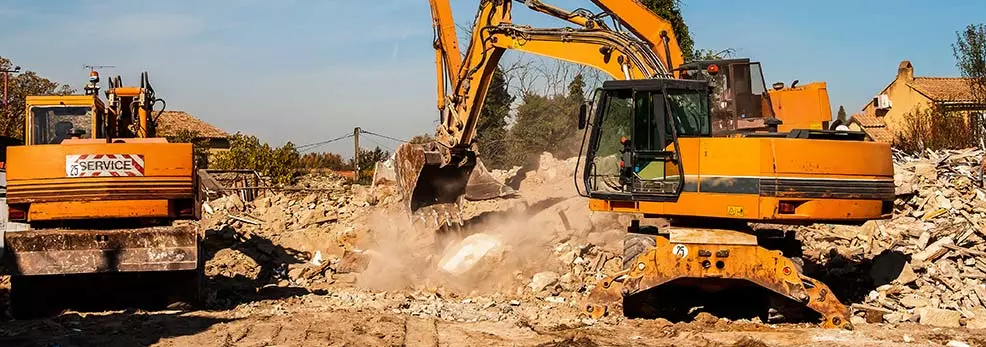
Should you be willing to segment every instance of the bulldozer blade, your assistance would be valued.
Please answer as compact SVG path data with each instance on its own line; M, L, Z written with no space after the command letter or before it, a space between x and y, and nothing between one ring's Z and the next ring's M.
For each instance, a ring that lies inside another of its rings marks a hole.
M497 181L489 172L481 160L477 158L476 165L473 169L466 187L465 198L471 201L489 200L498 198L511 196L517 193L516 191L502 182Z
M413 144L403 144L395 151L395 159L396 177L401 193L412 213L424 207L439 204L456 204L465 192L474 165L465 165L445 164L441 153L437 151L426 150L424 146Z

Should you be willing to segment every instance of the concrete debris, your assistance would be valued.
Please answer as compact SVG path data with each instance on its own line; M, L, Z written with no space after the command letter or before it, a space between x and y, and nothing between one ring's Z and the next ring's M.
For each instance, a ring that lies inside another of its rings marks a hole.
M960 321L961 322L962 315L959 311L946 310L931 308L923 308L919 310L920 318L919 323L923 325L927 325L941 327L961 327Z
M534 293L540 292L548 287L553 285L557 283L560 277L557 273L551 272L542 272L534 275L530 284L530 288Z
M950 340L946 345L946 347L969 347L970 345L964 342L954 340Z
M804 258L809 262L818 265L827 278L844 278L846 285L863 291L860 295L865 306L854 305L855 310L882 316L882 320L891 323L913 321L936 326L958 326L974 321L963 314L986 308L986 201L986 192L981 185L981 167L983 152L976 149L926 152L921 158L895 153L894 163L897 198L892 219L868 222L860 227L820 224L808 227L760 226L766 228L794 231L803 244Z

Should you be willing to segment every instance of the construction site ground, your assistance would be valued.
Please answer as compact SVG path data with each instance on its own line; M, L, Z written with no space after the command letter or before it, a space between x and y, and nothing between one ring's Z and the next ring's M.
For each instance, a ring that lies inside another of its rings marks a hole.
M717 317L698 308L689 320L637 319L609 316L596 320L579 315L581 302L601 276L621 269L622 240L631 217L590 212L572 183L576 160L559 160L545 154L531 167L493 173L518 188L519 197L463 204L463 225L436 232L432 221L407 218L392 185L354 186L333 177L307 177L293 191L267 192L249 203L233 195L207 202L201 223L205 234L206 308L67 310L51 318L0 321L0 346L672 346L986 346L986 299L983 218L986 213L986 195L978 184L979 151L958 151L925 158L897 158L898 212L894 219L853 226L757 226L762 229L795 231L804 251L805 272L827 283L853 311L854 331L819 329L814 322L782 323L761 322L757 317ZM10 281L3 278L0 293L4 298Z

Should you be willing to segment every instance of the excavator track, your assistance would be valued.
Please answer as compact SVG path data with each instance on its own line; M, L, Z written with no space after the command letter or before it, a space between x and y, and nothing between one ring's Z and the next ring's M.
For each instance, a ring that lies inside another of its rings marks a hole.
M780 251L771 250L758 245L756 236L742 231L710 229L669 228L667 235L628 234L625 252L624 270L602 279L588 297L583 307L584 313L593 318L599 318L607 314L623 314L622 299L668 284L673 281L687 279L698 283L722 280L744 280L794 301L820 314L822 318L821 326L827 328L852 329L848 309L832 292L829 287L819 281L801 274L799 265L783 255Z

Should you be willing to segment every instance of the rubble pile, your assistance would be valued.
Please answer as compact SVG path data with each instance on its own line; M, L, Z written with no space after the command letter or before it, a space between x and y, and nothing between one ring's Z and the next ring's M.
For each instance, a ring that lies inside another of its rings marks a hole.
M857 276L860 281L870 282L862 300L849 299L858 315L873 323L883 322L896 323L908 321L937 326L954 327L986 328L986 228L986 192L981 185L983 152L975 149L953 151L929 152L920 158L896 154L894 163L897 200L893 220L871 221L860 227L820 225L800 231L800 238L805 244L805 258L819 264L832 279L868 268L868 276Z
M362 234L366 234L363 211L368 207L390 204L394 201L392 187L368 187L349 184L344 178L329 176L311 176L302 178L296 186L280 191L266 191L253 201L246 202L236 193L203 203L207 255L206 276L241 280L234 283L234 289L244 289L250 286L259 287L270 284L286 287L292 286L323 290L336 281L335 275L348 273L360 267L358 257L349 255L358 253L356 245Z

